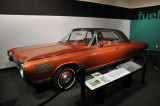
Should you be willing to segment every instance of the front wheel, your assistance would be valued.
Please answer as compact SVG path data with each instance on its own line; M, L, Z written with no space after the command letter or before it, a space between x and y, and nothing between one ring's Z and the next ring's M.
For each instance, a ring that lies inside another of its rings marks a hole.
M52 82L53 82L54 88L59 91L63 89L65 87L66 90L70 88L74 85L76 77L75 79L75 73L76 69L74 67L68 66L69 67L64 67L59 69L59 71L58 69L56 74L55 72L55 75ZM70 83L71 78L72 80ZM68 85L68 86L65 85L69 84Z

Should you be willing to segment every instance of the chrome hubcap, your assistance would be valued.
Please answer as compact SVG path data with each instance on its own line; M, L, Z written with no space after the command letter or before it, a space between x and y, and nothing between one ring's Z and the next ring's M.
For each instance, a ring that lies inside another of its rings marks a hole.
M59 76L59 78L58 78L58 84L60 88L63 88L67 84L67 87L65 89L67 89L70 88L74 83L75 82L75 77L74 76L75 73L73 69L68 68L66 69L62 72L61 75ZM72 79L72 81L70 81ZM73 78L73 79L72 78Z
M68 73L64 75L62 79L63 83L65 83L65 84L69 82L71 78L71 75Z

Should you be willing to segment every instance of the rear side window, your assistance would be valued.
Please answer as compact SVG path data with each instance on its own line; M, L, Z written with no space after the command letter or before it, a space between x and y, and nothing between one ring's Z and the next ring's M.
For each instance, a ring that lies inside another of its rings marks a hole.
M116 32L104 31L102 32L98 32L97 35L98 41L99 43L102 42L104 43L104 41L106 45L111 44L122 43L122 41L119 36L118 36Z
M106 38L114 39L118 39L119 38L117 34L113 32L101 32L103 37Z

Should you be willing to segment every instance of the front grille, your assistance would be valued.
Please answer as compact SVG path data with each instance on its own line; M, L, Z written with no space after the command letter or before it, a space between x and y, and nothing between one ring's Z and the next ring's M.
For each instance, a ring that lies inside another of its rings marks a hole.
M45 63L47 64L42 64L34 66L35 70L35 74L36 73L47 71L51 71L52 69L52 63Z
M16 64L19 69L21 68L21 62L19 61L13 56L13 60Z

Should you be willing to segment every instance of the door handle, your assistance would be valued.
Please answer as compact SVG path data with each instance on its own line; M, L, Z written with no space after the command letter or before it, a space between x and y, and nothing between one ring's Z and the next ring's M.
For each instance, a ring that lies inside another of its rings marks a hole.
M120 48L116 47L115 50L118 50Z

